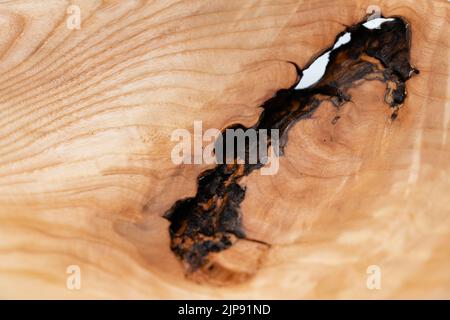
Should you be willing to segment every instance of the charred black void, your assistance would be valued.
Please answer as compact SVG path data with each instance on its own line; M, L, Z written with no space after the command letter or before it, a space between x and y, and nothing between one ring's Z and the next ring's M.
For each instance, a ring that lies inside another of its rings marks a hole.
M385 102L393 109L392 120L397 116L398 108L406 98L406 81L415 73L419 72L410 65L410 29L408 24L402 17L394 17L381 21L371 29L366 20L350 27L336 37L335 44L316 57L321 57L325 54L328 60L321 77L309 82L302 82L302 71L296 66L299 81L288 89L282 89L262 105L263 111L257 123L251 129L279 129L281 151L287 142L287 133L290 127L298 121L310 116L324 100L331 100L337 108L350 100L349 89L363 80L377 80L386 83ZM171 249L184 264L188 273L201 269L207 271L209 254L227 249L239 238L246 239L242 226L240 205L244 198L246 190L240 183L241 178L264 166L258 158L257 164L218 164L215 168L203 172L198 178L198 188L195 196L177 201L163 216L170 221ZM305 67L305 71L314 64L314 59ZM242 125L236 124L229 128L241 127L245 129Z

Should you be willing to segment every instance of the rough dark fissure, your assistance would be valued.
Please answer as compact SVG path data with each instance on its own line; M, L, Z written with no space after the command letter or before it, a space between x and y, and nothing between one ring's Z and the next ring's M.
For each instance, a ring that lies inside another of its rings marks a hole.
M399 16L392 21L384 22L379 29L368 29L363 26L364 21L350 27L336 37L336 40L347 31L351 33L351 41L332 51L324 76L316 83L305 89L295 89L295 85L288 89L282 89L262 105L263 111L257 123L251 129L279 129L281 151L286 143L287 131L296 122L311 115L324 100L330 100L337 108L351 99L347 91L363 80L377 80L386 83L385 101L393 110L392 119L396 118L399 106L403 103L406 97L406 89L405 82L415 73L419 72L410 65L410 29L406 21ZM246 191L239 183L240 179L263 166L259 159L257 164L219 164L214 168L203 172L198 178L198 187L195 197L179 200L163 216L170 221L171 250L182 260L188 272L208 268L208 257L210 253L227 249L238 239L246 239L242 228L240 206ZM299 79L303 73L296 65ZM239 124L231 127L247 129ZM246 146L246 154L252 146ZM268 144L271 140L269 130Z

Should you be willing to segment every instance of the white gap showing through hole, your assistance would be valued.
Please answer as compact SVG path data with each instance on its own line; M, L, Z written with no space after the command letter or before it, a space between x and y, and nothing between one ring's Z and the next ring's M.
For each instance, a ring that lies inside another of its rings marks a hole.
M303 70L303 75L299 82L295 88L296 90L300 89L304 89L309 87L318 82L324 75L328 64L331 51L335 50L343 45L348 43L351 39L351 32L347 32L338 39L331 50L327 51L317 58L307 69ZM364 23L363 26L368 29L379 29L383 22L395 20L392 18L376 18L371 20Z
M382 23L389 21L393 21L395 19L391 18L375 18L364 23L363 26L367 28L368 29L379 29Z

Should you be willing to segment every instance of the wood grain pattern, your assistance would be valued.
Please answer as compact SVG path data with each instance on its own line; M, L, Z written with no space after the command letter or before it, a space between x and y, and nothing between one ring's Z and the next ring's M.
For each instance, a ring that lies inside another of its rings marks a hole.
M450 298L450 203L446 195L450 192L449 83L449 5L447 1L390 0L386 1L296 1L173 1L113 0L109 1L17 0L0 3L0 297L9 298ZM169 249L168 221L161 217L176 200L195 194L197 177L208 165L174 165L170 159L172 130L182 127L192 131L193 120L202 120L204 128L222 128L237 122L249 127L257 121L261 105L279 89L291 86L297 78L291 60L302 67L316 54L333 43L336 34L365 17L367 6L377 4L385 16L401 15L409 21L413 32L411 61L422 73L408 82L408 97L395 122L389 121L390 110L383 101L384 86L371 80L352 90L352 101L337 112L341 119L334 126L330 124L337 111L329 104L323 104L312 119L300 122L290 131L285 157L280 158L280 172L273 176L250 175L246 180L247 195L242 205L244 227L250 237L271 243L271 247L260 256L244 242L216 257L225 266L257 271L248 279L221 286L185 278L183 267ZM373 291L366 289L366 267L375 263L382 268L382 289ZM79 264L82 274L82 290L66 289L66 267ZM80 31L66 28L67 7L73 3L81 8L82 22Z

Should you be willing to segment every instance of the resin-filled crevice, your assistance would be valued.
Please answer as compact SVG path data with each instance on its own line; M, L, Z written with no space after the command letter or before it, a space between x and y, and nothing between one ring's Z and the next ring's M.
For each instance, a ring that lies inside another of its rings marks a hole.
M258 130L263 129L278 129L280 136L280 147L282 152L287 142L287 132L296 122L312 115L324 100L331 100L337 108L350 100L349 89L357 86L363 81L377 80L386 83L385 101L392 109L392 119L396 118L399 108L406 99L406 82L417 70L413 68L410 62L410 26L402 17L395 17L383 23L377 28L369 29L364 26L365 21L349 27L335 38L337 42L322 52L328 52L328 63L321 79L306 88L298 88L297 83L290 88L280 90L270 99L262 105L263 110L257 123L250 128ZM241 179L264 165L259 158L256 164L241 164L236 161L230 164L219 164L215 167L202 173L198 178L196 196L177 201L163 216L170 221L171 249L184 264L188 273L201 270L207 273L209 265L209 255L227 249L239 239L246 239L242 224L242 214L240 206L245 197L246 189L240 183ZM301 70L296 66L299 80L302 76ZM240 127L249 130L238 123L228 128ZM267 140L270 146L271 140L270 133ZM246 146L246 154L252 146ZM314 63L314 58L305 69ZM350 40L346 39L349 33Z

